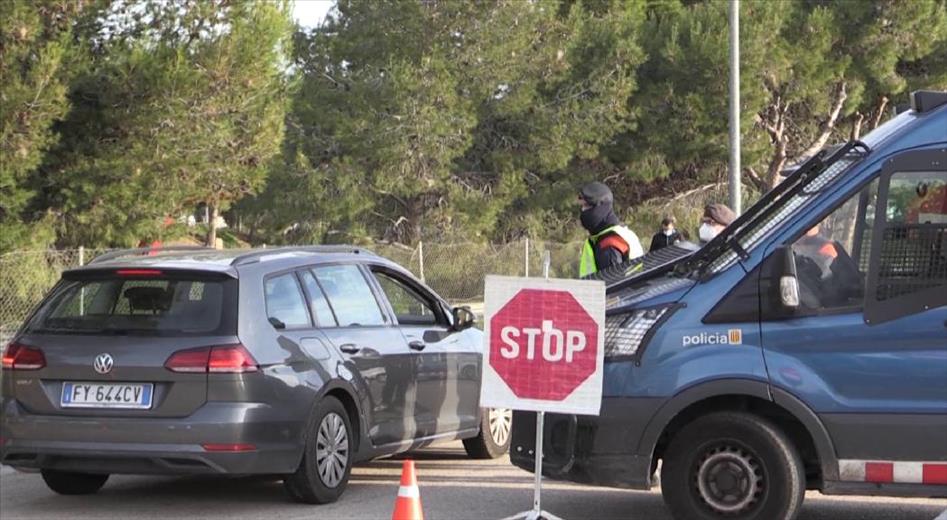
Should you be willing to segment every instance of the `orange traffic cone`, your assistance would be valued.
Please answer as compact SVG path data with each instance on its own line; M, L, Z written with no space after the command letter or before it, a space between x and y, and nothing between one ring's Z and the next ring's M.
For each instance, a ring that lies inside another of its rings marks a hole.
M418 486L415 473L414 460L404 460L399 490L394 509L392 520L423 520L423 514Z

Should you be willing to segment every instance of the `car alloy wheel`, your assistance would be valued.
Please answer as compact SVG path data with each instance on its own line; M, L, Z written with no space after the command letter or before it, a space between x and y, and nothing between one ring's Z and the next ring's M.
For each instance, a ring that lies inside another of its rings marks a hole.
M349 440L345 425L341 417L335 413L327 413L323 419L317 432L316 447L316 461L319 476L325 486L332 488L337 487L343 479L348 462L349 454Z
M512 421L512 410L507 408L502 408L498 409L488 409L488 421L490 433L492 439L496 445L501 446L506 444L510 436Z

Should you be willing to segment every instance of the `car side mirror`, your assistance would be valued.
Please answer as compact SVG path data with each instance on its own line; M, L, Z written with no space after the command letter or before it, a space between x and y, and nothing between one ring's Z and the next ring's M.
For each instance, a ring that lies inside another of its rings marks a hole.
M781 262L779 272L779 286L780 302L784 308L791 309L796 309L800 304L800 293L795 260L795 256L791 246L785 245L779 247L776 252Z
M451 312L453 320L453 324L452 329L455 331L461 331L473 327L477 318L467 305L460 307L454 307Z

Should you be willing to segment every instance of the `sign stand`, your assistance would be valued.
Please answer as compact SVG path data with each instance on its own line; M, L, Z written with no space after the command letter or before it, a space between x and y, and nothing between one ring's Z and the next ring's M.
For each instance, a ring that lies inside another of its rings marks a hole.
M538 410L536 419L535 461L534 472L534 491L533 506L532 510L519 513L503 520L517 520L521 519L530 520L562 520L562 519L541 509L542 470L544 431L544 412ZM549 279L550 257L550 253L547 249L543 255L543 275L545 279Z

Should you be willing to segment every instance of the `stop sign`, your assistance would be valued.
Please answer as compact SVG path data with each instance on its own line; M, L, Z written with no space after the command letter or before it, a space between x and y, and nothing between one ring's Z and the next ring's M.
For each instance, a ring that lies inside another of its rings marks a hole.
M556 290L522 289L492 317L489 363L517 397L559 401L568 396L595 371L598 327L595 321L569 292Z
M484 317L484 353L480 403L482 407L597 415L600 411L603 367L605 288L602 281L524 278L491 275L486 277Z

